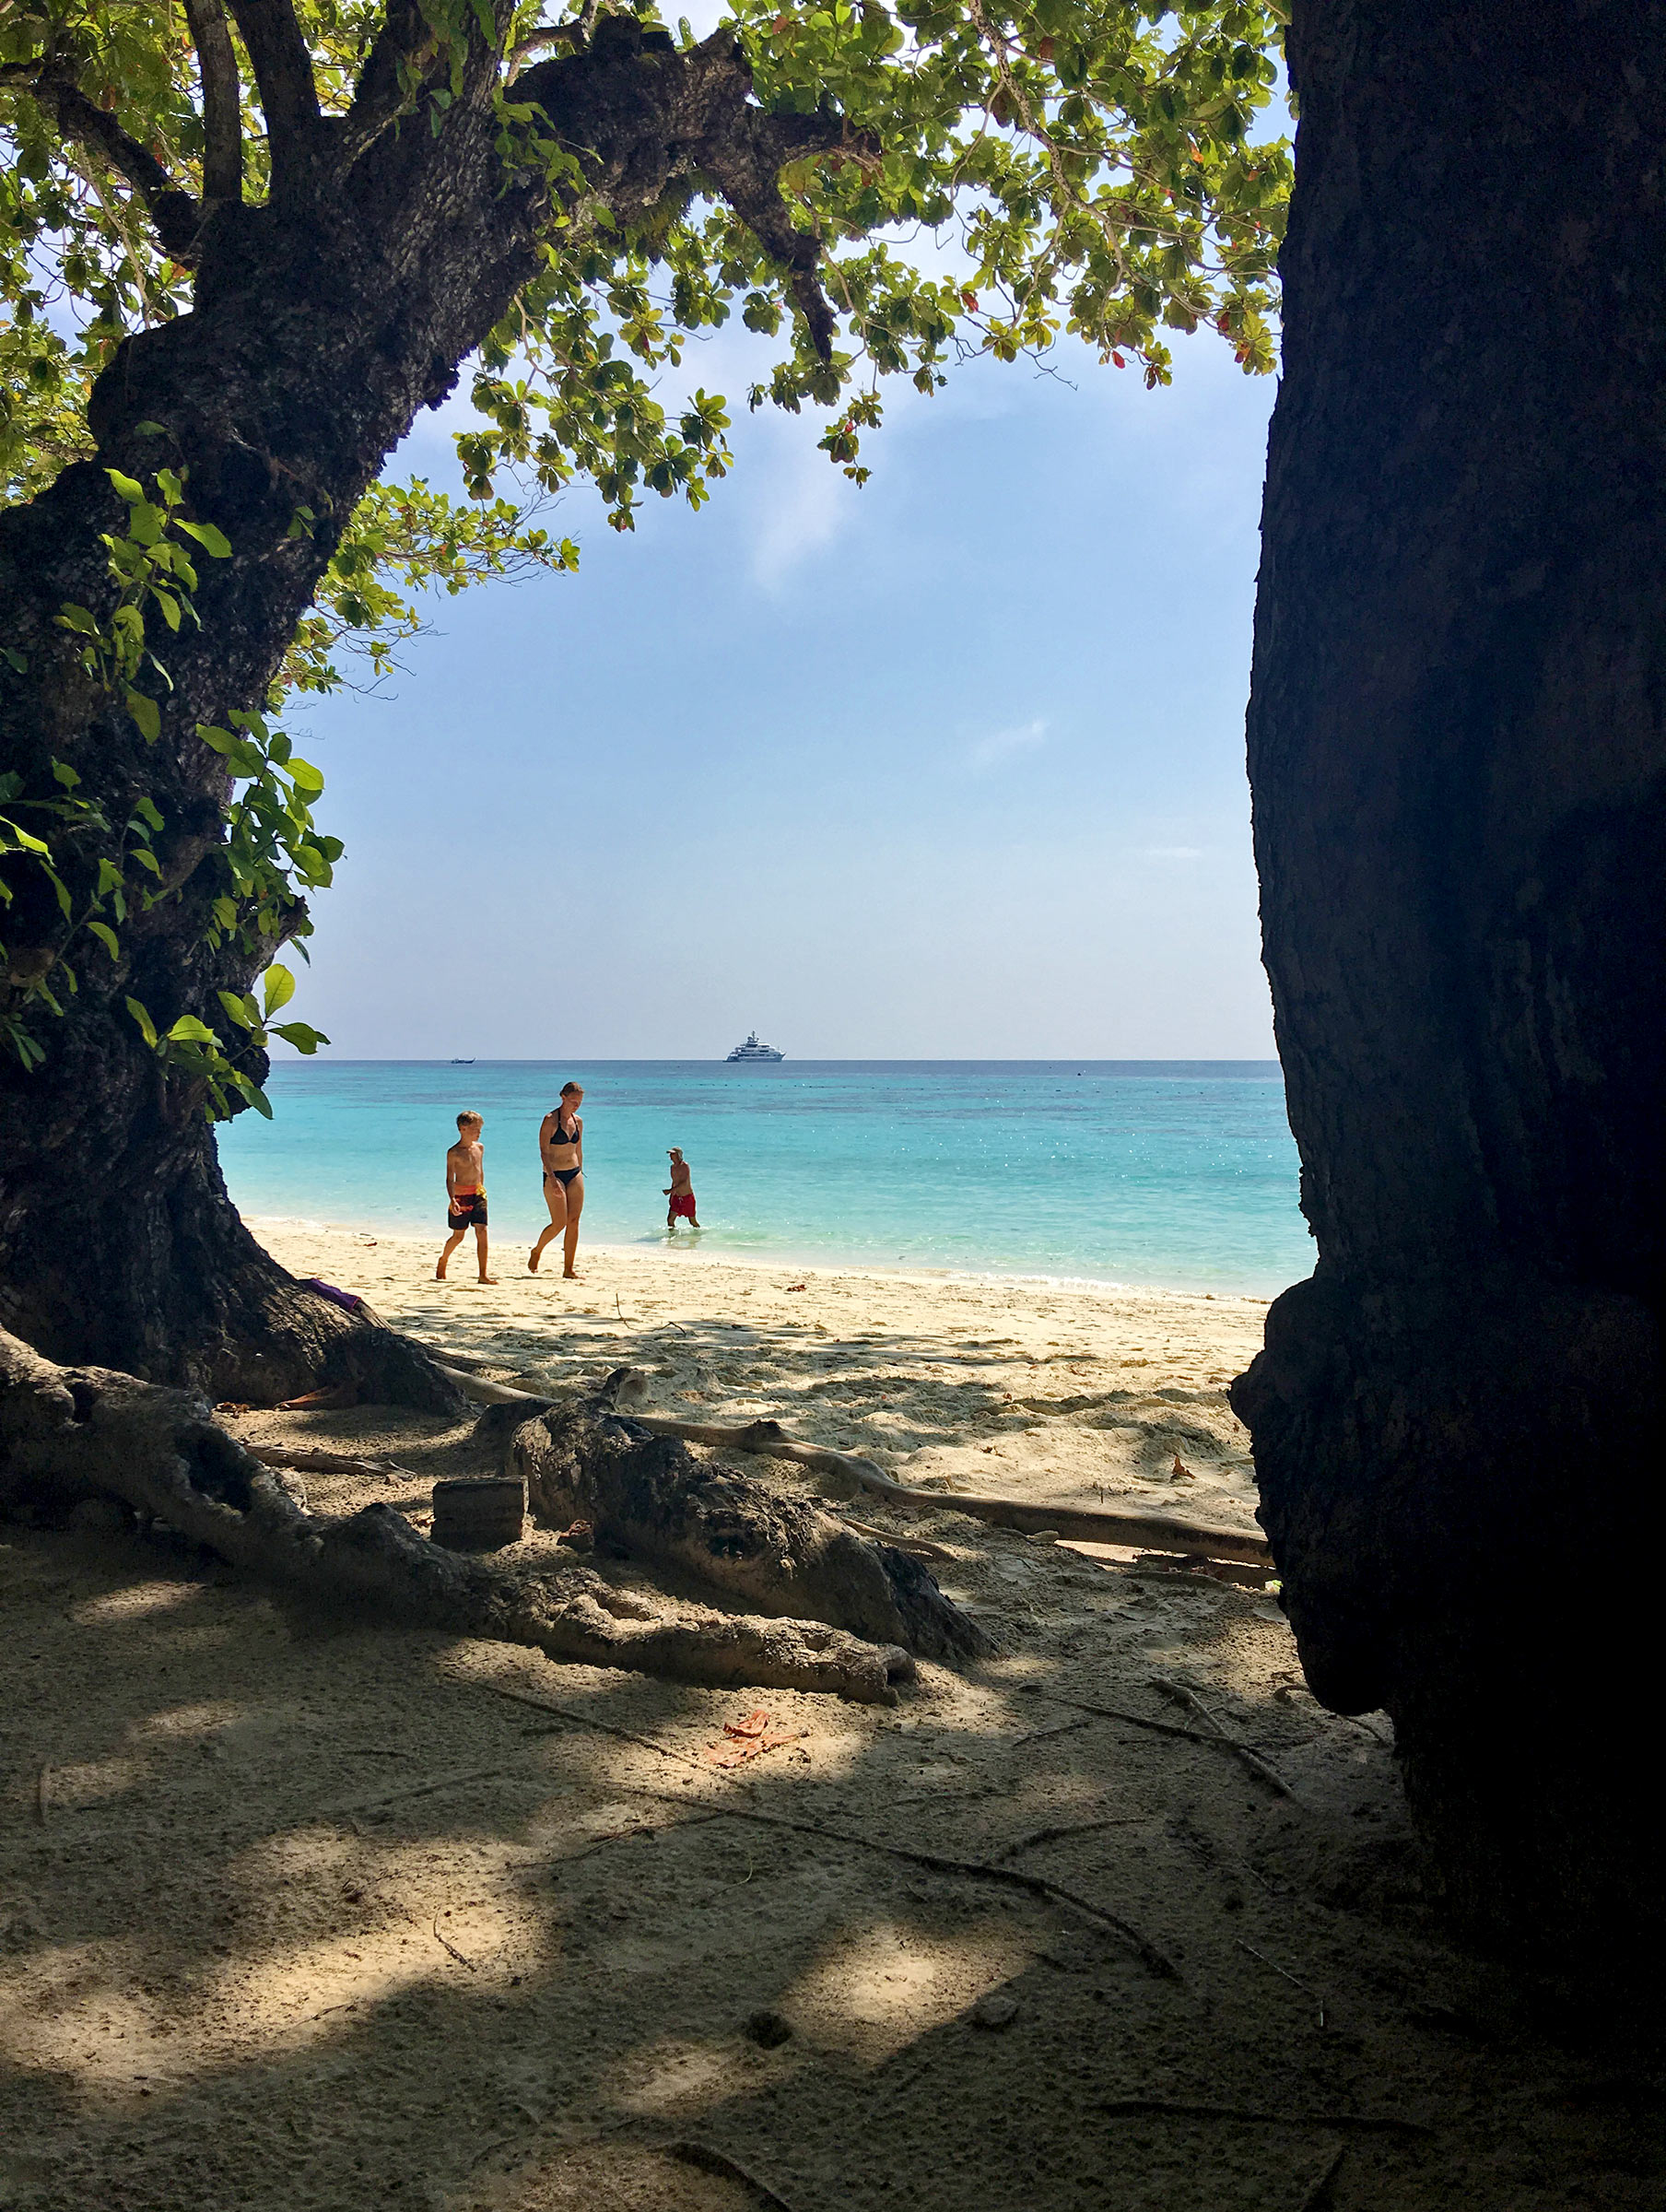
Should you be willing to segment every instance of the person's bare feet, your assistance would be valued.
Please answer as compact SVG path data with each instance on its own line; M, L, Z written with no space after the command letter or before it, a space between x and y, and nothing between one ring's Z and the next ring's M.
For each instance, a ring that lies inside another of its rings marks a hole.
M537 1249L534 1247L529 1255L528 1271L536 1275L539 1269L540 1253Z
M499 1279L491 1275L482 1273L477 1279L482 1285L496 1285Z
M447 1279L446 1270L443 1262L436 1267L435 1280L443 1281Z
M574 1268L568 1266L563 1269L563 1279L579 1281L584 1279Z

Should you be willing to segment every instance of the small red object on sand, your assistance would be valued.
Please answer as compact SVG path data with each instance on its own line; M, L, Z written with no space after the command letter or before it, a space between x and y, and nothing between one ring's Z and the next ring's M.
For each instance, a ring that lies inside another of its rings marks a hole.
M806 1283L801 1282L784 1287L788 1292L801 1292L805 1290L807 1287Z
M769 1732L770 1713L759 1708L737 1722L724 1723L724 1740L706 1747L703 1756L708 1762L719 1767L733 1768L747 1762L765 1752L797 1739L803 1731Z

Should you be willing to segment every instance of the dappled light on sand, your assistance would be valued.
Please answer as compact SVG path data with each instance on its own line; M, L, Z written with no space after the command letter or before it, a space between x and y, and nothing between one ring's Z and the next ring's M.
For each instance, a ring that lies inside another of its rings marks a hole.
M959 1671L928 1662L894 1708L777 1690L721 1690L551 1663L531 1649L322 1614L237 1583L201 1554L129 1535L6 1528L0 1581L16 1659L0 1869L0 2206L40 2212L328 2212L383 2204L445 2212L855 2212L904 2203L921 2212L1564 2212L1575 2172L1601 2172L1605 2212L1652 2212L1660 2172L1641 2091L1613 2090L1615 2060L1554 2043L1536 2022L1538 1997L1449 1941L1420 1883L1382 1715L1344 1721L1312 1703L1271 1594L967 1520L948 1490L911 1519L877 1498L823 1502L933 1554L932 1571L990 1633L993 1651ZM970 1398L943 1401L920 1326L878 1286L840 1367L802 1348L839 1302L813 1288L781 1302L804 1317L795 1341L743 1270L708 1270L641 1319L543 1312L543 1362L568 1374L653 1357L649 1333L676 1320L701 1364L654 1378L729 1416L743 1387L804 1434L865 1443L872 1430L969 1458L993 1434L1011 1455L998 1482L1050 1499L1156 1493L1179 1455L1218 1516L1249 1515L1233 1421L1208 1378L1254 1324L1239 1308L1049 1293L1026 1323L1011 1289L956 1286ZM433 1479L479 1464L470 1423L365 1409L238 1418L248 1436L370 1458L373 1471L306 1474L321 1511L382 1500L421 1520ZM528 1356L471 1323L475 1371L512 1380ZM1137 1381L1150 1418L1187 1423L1187 1436L1101 1425ZM802 1497L819 1477L755 1455L752 1475ZM1083 1374L1052 1380L1049 1338ZM745 1373L727 1347L747 1309ZM789 1394L810 1372L818 1413Z

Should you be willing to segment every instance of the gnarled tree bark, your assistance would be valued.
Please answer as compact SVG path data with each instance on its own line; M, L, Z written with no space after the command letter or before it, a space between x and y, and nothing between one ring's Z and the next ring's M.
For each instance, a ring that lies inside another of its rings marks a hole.
M1296 0L1289 50L1300 102L1296 194L1286 246L1284 381L1272 430L1249 741L1266 958L1319 1267L1271 1310L1265 1349L1238 1386L1287 1606L1316 1694L1343 1712L1386 1706L1395 1719L1412 1803L1456 1904L1514 1935L1666 1928L1654 1867L1651 1618L1665 1402L1660 1341L1666 1211L1666 10L1650 0L1563 7L1484 0Z
M721 1590L759 1612L814 1618L926 1657L952 1662L980 1655L991 1648L985 1633L944 1594L921 1561L890 1545L868 1542L809 1502L781 1497L747 1475L696 1460L682 1440L654 1434L616 1408L647 1394L639 1370L615 1370L593 1398L550 1407L515 1424L508 1442L507 1465L524 1477L534 1516L558 1528L586 1519L599 1540ZM484 1424L501 1432L509 1408L494 1408Z
M462 1556L424 1540L392 1507L375 1503L344 1518L311 1514L298 1477L271 1469L211 1420L206 1404L186 1393L90 1367L58 1367L0 1330L0 1513L25 1503L70 1506L85 1498L115 1498L240 1568L320 1603L461 1634L526 1643L558 1660L629 1669L692 1682L834 1692L861 1702L886 1702L914 1669L909 1654L816 1620L749 1618L619 1590L577 1561L554 1572Z

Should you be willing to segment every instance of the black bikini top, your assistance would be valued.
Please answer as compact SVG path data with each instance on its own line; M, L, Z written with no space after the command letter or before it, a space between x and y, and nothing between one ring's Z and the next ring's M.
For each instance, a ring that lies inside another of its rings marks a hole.
M548 1140L552 1146L570 1147L578 1145L581 1132L579 1118L575 1116L575 1127L570 1135L562 1126L563 1109L558 1107L553 1110L555 1126Z

